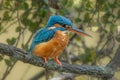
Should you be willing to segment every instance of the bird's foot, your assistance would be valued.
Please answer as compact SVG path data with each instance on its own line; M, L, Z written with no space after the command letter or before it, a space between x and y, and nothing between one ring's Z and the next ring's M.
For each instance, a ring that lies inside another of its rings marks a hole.
M56 63L60 66L62 66L61 62L59 61L58 57L54 57L56 58L54 59Z
M45 65L47 62L47 61L46 57L42 57L42 58L44 62Z

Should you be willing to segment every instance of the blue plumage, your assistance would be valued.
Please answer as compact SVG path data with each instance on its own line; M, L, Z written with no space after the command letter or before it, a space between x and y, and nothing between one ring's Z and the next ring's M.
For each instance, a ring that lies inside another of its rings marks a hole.
M34 36L33 39L31 46L29 50L31 52L34 48L35 46L43 42L46 42L52 39L54 36L57 30L59 30L63 31L67 29L60 27L52 29L47 28L44 28L37 31Z
M50 27L57 23L58 24L71 26L72 27L73 26L72 22L68 19L64 17L59 15L54 15L56 16L51 16L48 21L46 27Z
M50 40L54 37L56 31L59 30L63 31L66 30L66 29L62 27L51 29L49 28L54 26L54 24L67 25L72 26L72 22L68 19L64 17L59 15L54 15L56 16L51 16L48 21L46 27L37 31L34 36L33 39L32 43L29 50L31 52L34 48L35 46L43 42L46 42Z
M50 39L54 36L55 32L47 29L48 28L45 28L38 30L35 34L33 38L33 40L30 48L29 51L32 51L34 49L35 45L39 44L39 43L48 41Z
M36 32L33 38L33 40L31 46L29 50L31 52L34 48L35 46L43 42L46 42L52 39L54 36L57 30L59 30L63 31L67 30L67 28L63 26L65 25L69 26L70 29L69 30L74 32L78 34L89 36L90 36L90 35L86 33L81 30L78 29L74 26L73 26L72 22L68 19L64 17L59 15L54 15L56 16L51 16L48 21L46 27L41 29ZM58 24L62 26L59 27L55 27L54 24Z
M33 38L32 43L30 47L29 51L33 53L37 56L42 57L44 61L44 63L47 63L47 58L51 58L53 57L57 63L57 64L61 66L62 65L58 58L58 57L61 53L66 47L68 43L69 39L68 34L63 32L64 31L70 31L75 33L79 35L81 35L90 36L90 35L86 33L81 30L80 30L74 26L73 26L72 22L68 19L64 17L59 15L54 15L56 16L51 16L48 21L45 28L39 29L35 34ZM46 43L44 44L41 43ZM52 41L49 41L50 40Z

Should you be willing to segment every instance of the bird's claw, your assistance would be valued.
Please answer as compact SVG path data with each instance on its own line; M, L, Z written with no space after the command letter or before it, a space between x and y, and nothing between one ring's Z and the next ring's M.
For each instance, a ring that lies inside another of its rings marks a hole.
M60 66L62 66L61 62L59 61L58 57L54 57L56 58L54 59L56 63Z

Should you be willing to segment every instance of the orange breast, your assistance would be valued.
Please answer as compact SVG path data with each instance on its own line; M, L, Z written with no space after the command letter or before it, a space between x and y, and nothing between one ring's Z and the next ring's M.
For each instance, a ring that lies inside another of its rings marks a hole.
M63 33L63 32L58 30L53 38L53 39L50 40L50 41L38 44L39 45L36 45L33 51L34 54L41 57L48 57L46 58L50 57L54 57L59 56L61 52L65 49L67 45L69 40L68 35L67 33Z

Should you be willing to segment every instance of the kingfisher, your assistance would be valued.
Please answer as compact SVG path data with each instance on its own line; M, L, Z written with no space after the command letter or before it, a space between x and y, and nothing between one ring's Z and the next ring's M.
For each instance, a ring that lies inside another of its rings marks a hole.
M47 59L50 58L54 58L55 62L60 66L62 65L58 58L59 56L65 48L66 48L69 41L68 31L74 32L75 33L79 35L87 36L91 36L90 35L81 30L74 26L72 22L68 19L63 16L59 15L52 15L54 16L50 16L50 18L49 18L47 23L45 27L41 29L37 30L33 38L32 43L29 50L31 52L36 56L38 56L42 58L45 64L46 62L47 64Z

